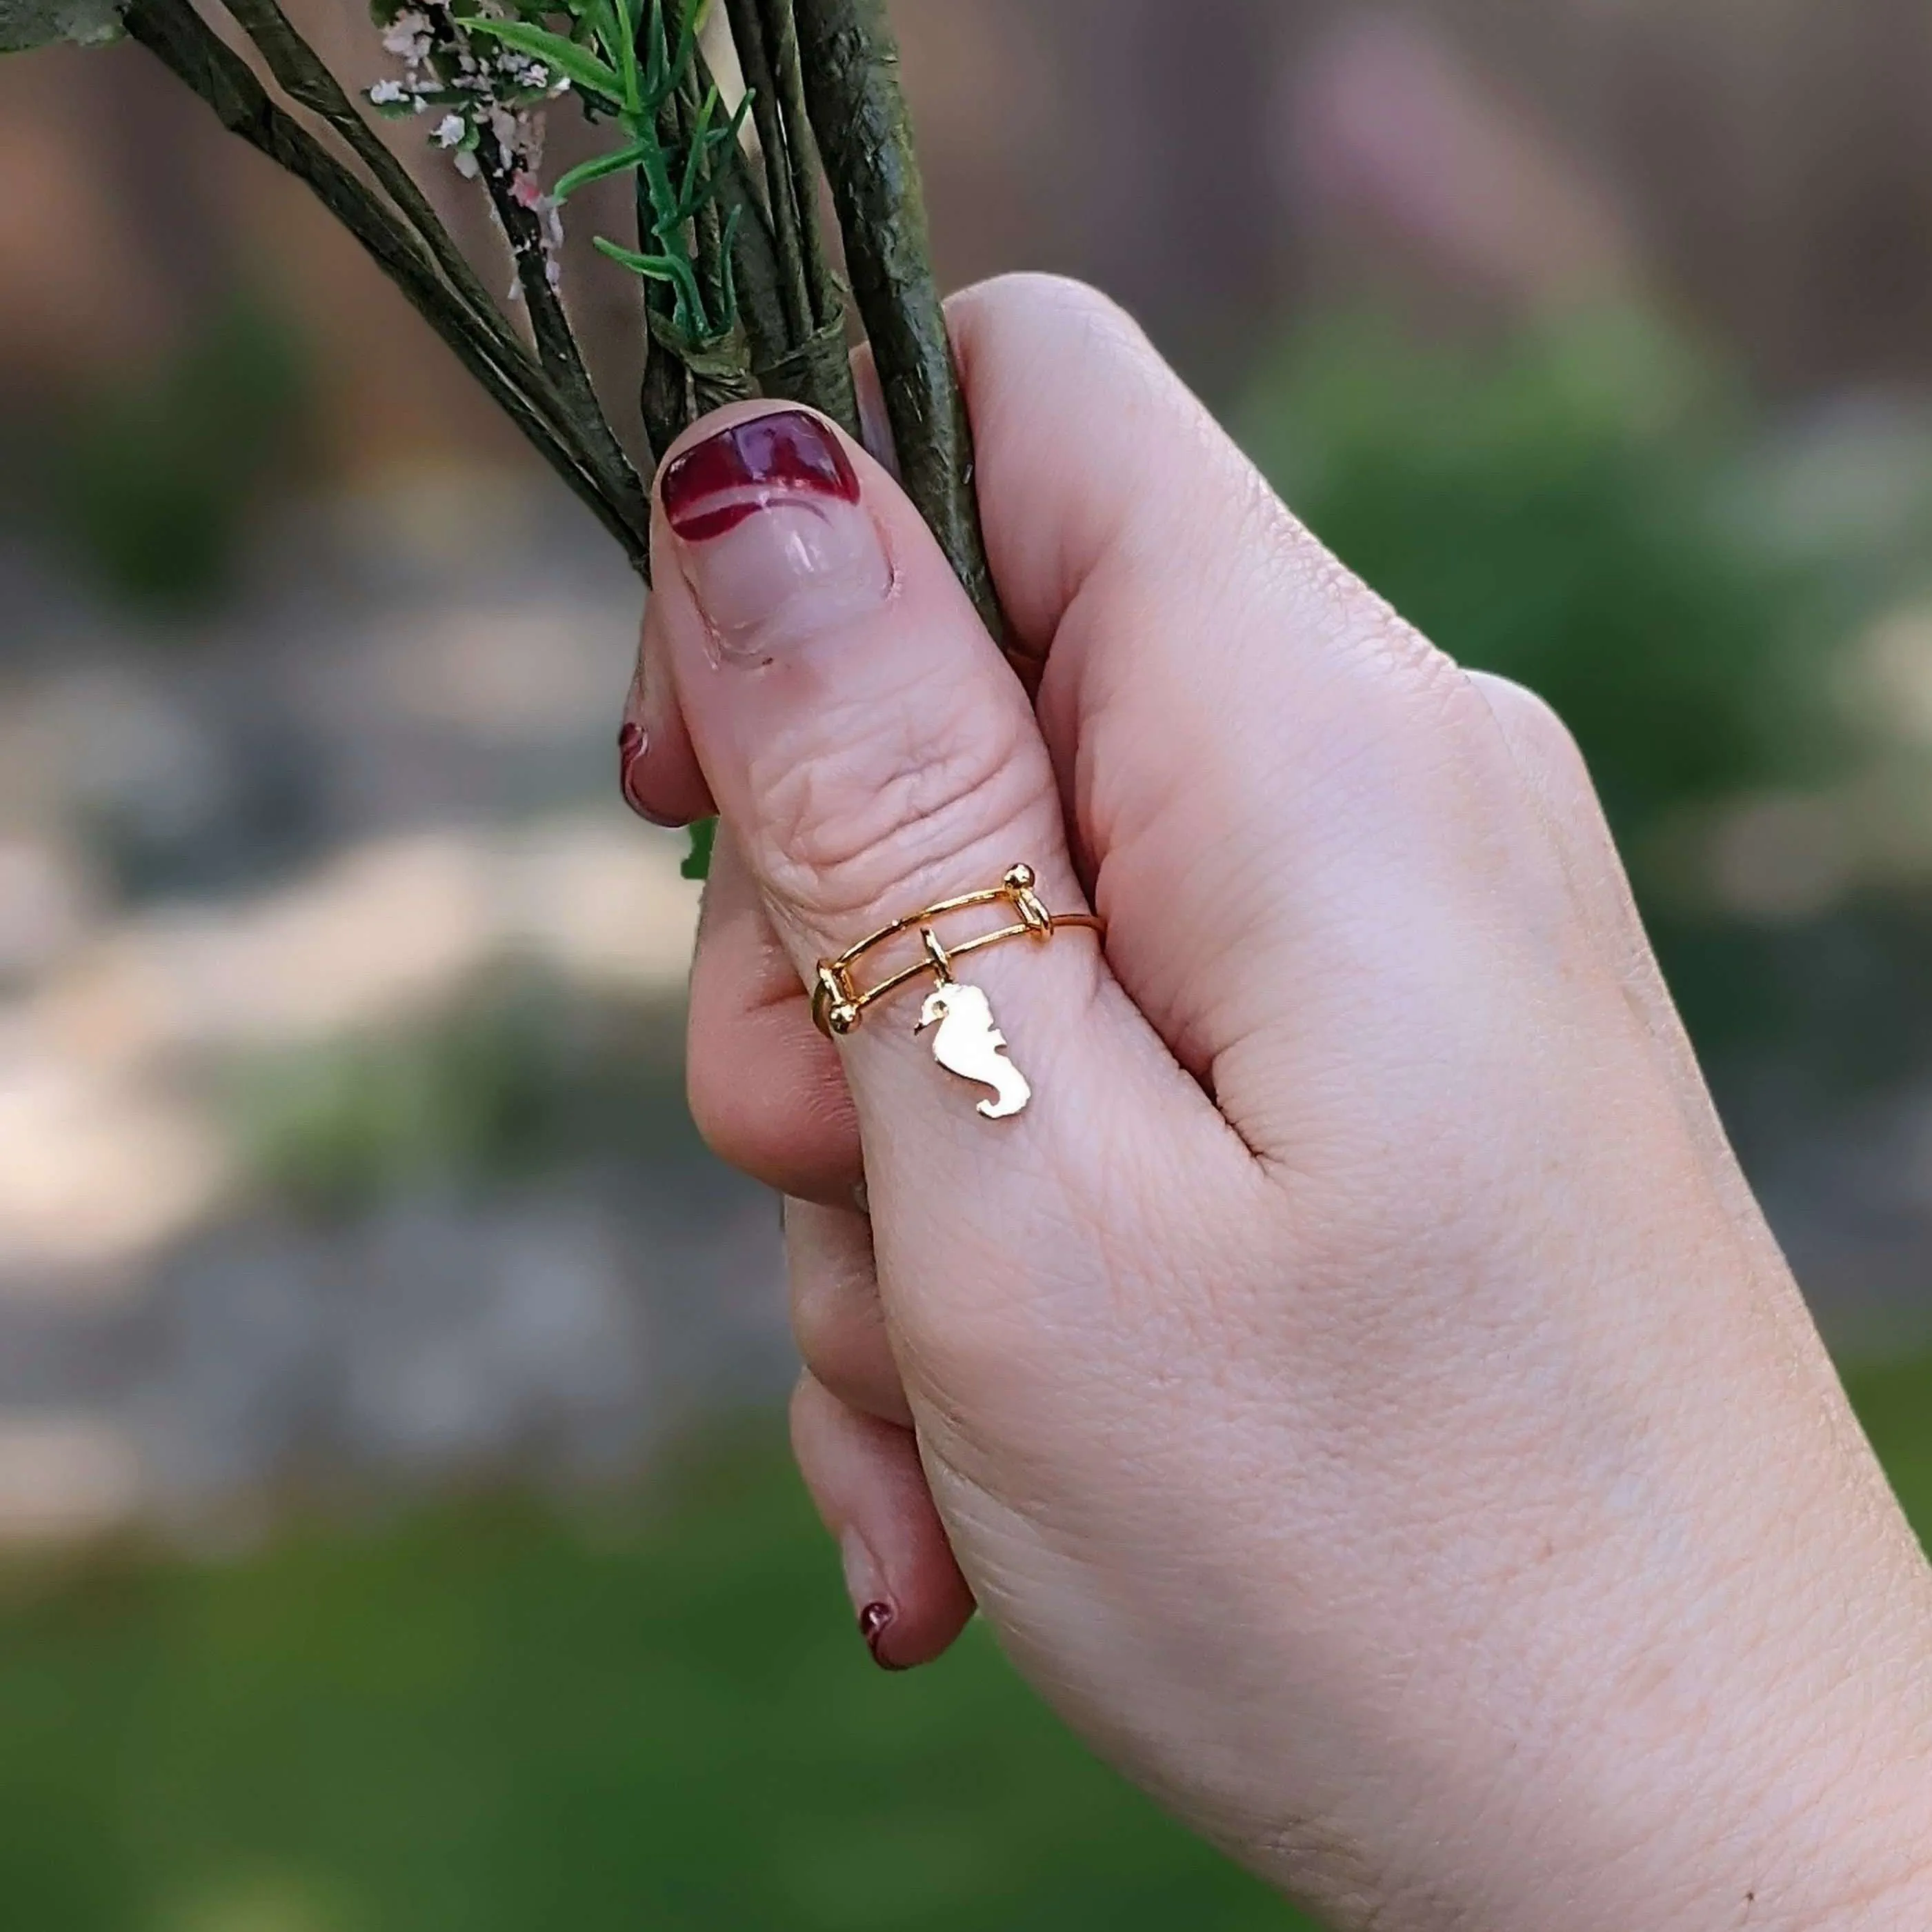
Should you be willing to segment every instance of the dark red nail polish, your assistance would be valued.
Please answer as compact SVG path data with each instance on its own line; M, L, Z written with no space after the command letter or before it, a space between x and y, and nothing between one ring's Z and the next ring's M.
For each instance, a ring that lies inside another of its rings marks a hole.
M670 528L684 541L697 544L722 536L772 503L788 497L822 497L856 504L861 494L858 478L837 436L815 417L803 411L788 410L750 419L724 429L682 454L666 469L659 488Z
M892 1662L882 1654L881 1644L896 1621L896 1614L890 1604L877 1601L866 1606L859 1614L859 1628L874 1662L882 1670L893 1672L901 1672L908 1667Z
M653 825L673 829L684 821L661 814L651 807L642 796L640 785L640 767L649 742L641 727L633 722L626 722L621 728L618 740L620 763L620 785L625 801L632 812Z

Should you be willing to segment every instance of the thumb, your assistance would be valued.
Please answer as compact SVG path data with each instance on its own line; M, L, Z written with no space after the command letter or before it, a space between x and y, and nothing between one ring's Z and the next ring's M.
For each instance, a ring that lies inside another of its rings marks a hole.
M890 917L962 887L962 867L976 862L987 884L1042 843L1064 846L1054 779L1030 709L914 509L888 474L830 424L800 409L748 404L709 419L672 452L661 471L654 551L668 561L648 617L650 647L667 660L697 755L753 873L797 935L818 948Z
M1046 908L1063 916L1086 910L1066 846L1058 779L1025 695L913 507L884 470L816 416L749 404L709 418L674 450L658 483L652 646L669 665L698 762L801 983L872 932L938 902L995 888L1017 863L1032 866ZM936 1354L951 1354L962 1306L1027 1328L1044 1317L1027 1305L1040 1230L1116 1227L1136 1185L1176 1157L1171 1129L1189 1124L1239 1146L1112 978L1091 932L1000 944L959 963L959 979L981 990L1033 1099L1012 1118L982 1118L976 1090L934 1065L934 1036L915 1031L935 979L916 974L902 994L869 1009L840 1047L858 1113L888 1316L898 1329L932 1319ZM934 927L948 946L1013 922L1010 904L954 914ZM857 969L862 986L921 962L919 936L908 932Z

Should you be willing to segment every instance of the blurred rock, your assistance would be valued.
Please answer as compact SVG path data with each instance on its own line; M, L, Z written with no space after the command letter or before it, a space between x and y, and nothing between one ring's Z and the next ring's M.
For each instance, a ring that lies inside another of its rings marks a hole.
M48 1413L0 1420L0 1545L44 1544L97 1538L128 1529L138 1520L146 1500L144 1479L135 1444L124 1431L104 1419L80 1414Z
M622 1478L673 1429L721 1404L777 1399L791 1377L772 1204L706 1161L678 1107L675 1036L698 897L679 874L682 841L638 824L615 799L615 722L637 646L638 587L567 506L486 477L325 506L265 557L243 602L189 636L118 621L53 577L17 577L0 758L0 1539L90 1535L136 1524L206 1545L254 1533L298 1495L357 1502L506 1480L576 1486ZM281 1102L294 1178L320 1160L322 1194L304 1194L250 1137L277 1118L242 1098ZM503 988L540 993L528 1015Z
M574 1486L622 1478L668 1433L720 1407L778 1398L795 1372L783 1315L776 1208L748 1185L688 1170L677 1177L580 1178L553 1189L407 1199L345 1227L319 1228L256 1218L218 1231L170 1259L156 1282L143 1360L123 1394L161 1519L192 1534L195 1525L290 1492L370 1501L506 1480Z
M75 949L98 914L94 884L76 855L45 840L20 836L0 838L0 989L13 982L44 974Z
M0 1027L0 1294L94 1294L124 1282L128 1269L196 1226L220 1204L232 1171L231 1154L205 1114L158 1088L115 1072L101 1072L51 1050L25 1026Z

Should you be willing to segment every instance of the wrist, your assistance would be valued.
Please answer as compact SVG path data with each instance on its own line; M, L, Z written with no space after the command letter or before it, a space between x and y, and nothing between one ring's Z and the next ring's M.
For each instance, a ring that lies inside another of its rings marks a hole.
M1654 1932L1922 1932L1932 1924L1932 1652L1917 1655L1876 1645L1846 1668L1833 1671L1827 1646L1776 1673L1776 1691L1756 1706L1742 1699L1729 1723L1713 1698L1705 1742L1681 1776L1665 1784L1648 1853L1638 1862L1643 1892L1603 1900L1598 1914L1605 1927L1643 1924ZM1628 1795L1642 1764L1628 1761L1617 1778ZM1932 1590L1916 1594L1932 1610Z
M1736 1923L1755 1932L1766 1926L1797 1932L1922 1932L1932 1924L1932 1738L1880 1741L1868 1735L1825 1754L1791 1778L1758 1838L1764 1880L1745 1885L1742 1898L1712 1902L1739 1909Z
M1747 1582L1729 1602L1646 1622L1655 1598L1603 1588L1574 1624L1548 1596L1524 1624L1505 1615L1478 1650L1541 1658L1504 1696L1486 1682L1475 1652L1420 1697L1433 1707L1422 1730L1452 1743L1431 1766L1417 1762L1338 1805L1327 1838L1355 1854L1334 1866L1298 1831L1267 1832L1255 1862L1342 1926L1360 1922L1372 1891L1382 1932L1434 1932L1478 1924L1492 1932L1926 1932L1932 1917L1932 1574L1902 1533L1867 1544L1844 1521L1810 1543L1840 1560L1809 1564L1797 1588L1786 1564L1756 1566L1781 1592Z

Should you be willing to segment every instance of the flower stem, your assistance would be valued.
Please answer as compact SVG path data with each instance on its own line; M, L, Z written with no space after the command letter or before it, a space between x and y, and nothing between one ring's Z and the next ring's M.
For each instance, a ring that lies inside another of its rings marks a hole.
M501 322L494 304L476 272L446 230L409 172L358 110L328 68L298 34L275 0L224 0L226 9L262 54L270 72L291 100L314 112L341 136L427 246L440 268L481 320ZM514 340L506 327L502 334Z
M601 470L614 479L630 514L647 526L649 511L646 489L604 413L551 275L550 257L544 245L541 215L514 197L512 160L488 124L479 129L476 160L508 244L529 316L540 367L562 399L567 413L590 441Z
M127 0L123 18L130 36L146 46L213 110L224 126L302 180L352 235L568 485L592 509L640 572L647 569L647 529L611 491L576 442L540 371L519 344L506 345L454 293L412 230L268 95L252 70L202 19L188 0Z
M676 297L668 283L646 280L644 290L647 328L645 365L640 402L645 430L656 461L662 464L670 446L694 418L688 370L664 337L676 326ZM636 178L636 212L639 247L647 250L661 243L657 229L657 195L660 192L650 161L640 166ZM676 148L681 123L675 94L659 104L654 132L658 148Z
M755 370L763 393L808 404L830 416L856 437L860 428L844 328L844 292L827 256L819 206L820 172L805 98L797 32L790 0L727 0L734 39L748 83L764 158L775 238L782 257L789 298L789 338L780 353L756 358Z
M748 350L754 375L787 356L794 338L783 290L786 273L776 242L761 179L742 144L734 143L724 154L719 173L718 195L727 218L734 222L734 265L739 306L748 339ZM700 74L709 84L710 76L701 67Z
M480 328L490 336L500 357L513 364L524 350L410 173L361 113L326 66L290 22L276 0L224 0L227 10L260 52L272 74L292 100L314 112L343 140L409 224ZM544 357L544 369L554 387L578 456L598 472L601 488L624 506L628 522L644 528L649 515L643 487L609 424L571 341L568 356Z
M762 22L752 0L725 0L734 42L752 105L752 114L762 152L772 238L778 261L787 334L791 342L800 341L817 326L800 229L800 210L790 155L790 140Z
M504 146L487 116L476 127L477 169L508 249L527 314L540 367L588 444L598 468L608 476L637 520L647 525L649 513L644 487L603 412L552 277L539 213L515 197L516 160ZM454 14L433 6L425 14L435 44L448 53L456 46L460 25ZM274 0L242 0L243 4L274 4Z
M986 559L975 490L972 435L932 262L921 179L898 71L898 52L881 0L793 0L808 104L838 213L854 293L872 344L904 487L931 526L992 634L1004 643L1007 629Z

